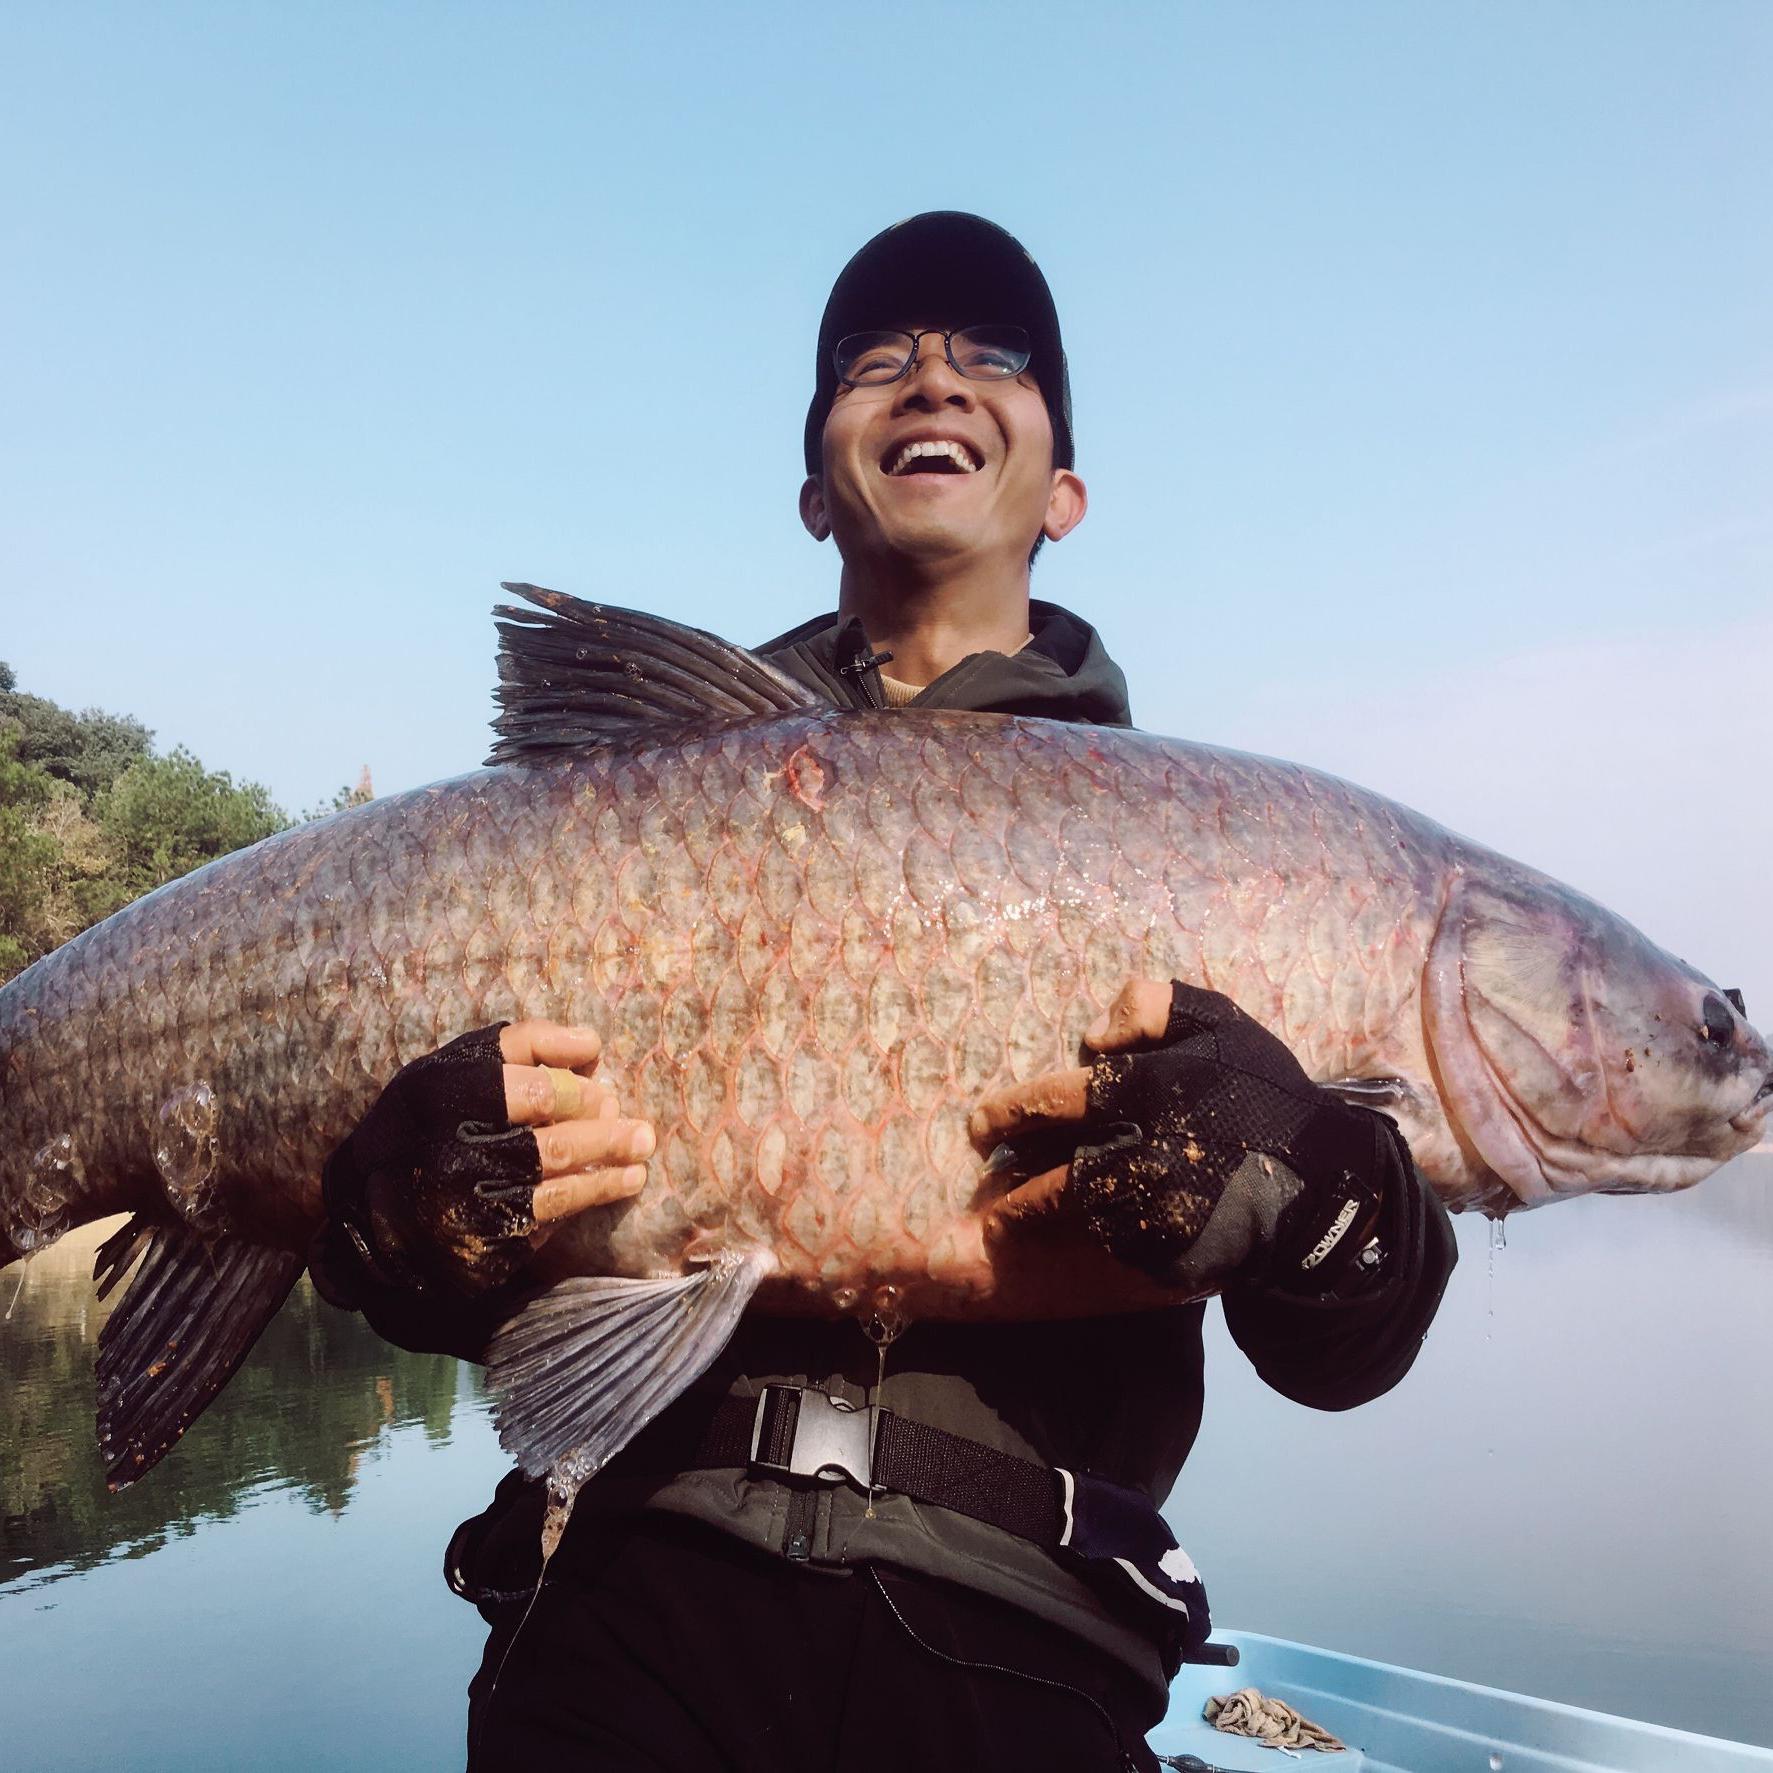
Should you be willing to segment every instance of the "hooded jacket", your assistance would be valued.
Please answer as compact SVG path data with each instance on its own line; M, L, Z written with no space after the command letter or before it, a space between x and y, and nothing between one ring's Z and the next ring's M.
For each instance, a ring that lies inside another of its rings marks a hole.
M595 1545L599 1520L652 1508L696 1519L773 1554L840 1576L871 1560L918 1570L1005 1600L1091 1642L1161 1689L1170 1675L1161 1625L1077 1562L967 1517L893 1493L868 1500L849 1484L790 1485L743 1469L692 1469L696 1447L716 1407L729 1396L756 1397L766 1384L812 1385L861 1408L871 1400L877 1353L854 1322L746 1317L714 1366L582 1491L550 1574L567 1576ZM1090 1471L1164 1501L1193 1445L1203 1409L1202 1303L1154 1312L1048 1323L914 1324L888 1352L880 1406L1041 1465ZM1294 1400L1327 1410L1347 1408L1387 1391L1411 1366L1456 1258L1449 1225L1431 1191L1412 1175L1404 1198L1386 1201L1383 1236L1389 1253L1381 1284L1354 1300L1306 1300L1245 1286L1222 1296L1229 1330L1267 1382ZM917 694L911 707L1000 712L1115 726L1131 725L1124 678L1091 627L1056 605L1030 603L1031 640L1018 655L971 654ZM485 1513L464 1525L451 1549L451 1580L464 1594L526 1593L538 1576L542 1487L511 1474ZM328 1260L322 1289L361 1307L378 1332L404 1346L479 1358L511 1300L434 1304L429 1295L370 1293ZM880 665L859 622L821 616L755 650L840 706L884 707Z

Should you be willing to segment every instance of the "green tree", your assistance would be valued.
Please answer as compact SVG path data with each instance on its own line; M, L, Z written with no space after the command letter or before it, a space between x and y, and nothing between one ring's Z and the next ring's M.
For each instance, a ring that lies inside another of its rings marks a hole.
M0 661L0 982L142 893L223 854L259 840L290 822L262 786L208 770L184 749L156 756L149 729L133 718L91 708L78 714L19 689L13 668ZM367 771L358 791L341 791L341 805L367 796Z
M19 759L17 734L0 728L0 979L11 976L45 950L45 915L50 892L50 878L59 854L56 843L37 829L36 821L53 796L53 781L44 771Z
M137 759L96 799L96 819L114 853L114 874L132 897L146 892L206 862L256 842L283 828L289 821L259 783L236 784L227 772L208 772L197 758L180 746L167 755Z
M0 663L0 724L16 730L18 760L38 767L55 780L68 783L88 800L112 784L131 764L151 755L152 733L139 720L91 708L76 714L45 698L18 691L13 668Z

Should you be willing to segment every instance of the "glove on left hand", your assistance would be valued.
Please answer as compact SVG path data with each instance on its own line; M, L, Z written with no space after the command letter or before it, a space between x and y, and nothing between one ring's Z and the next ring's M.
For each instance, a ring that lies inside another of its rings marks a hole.
M499 1024L460 1037L401 1070L324 1166L323 1187L328 1217L349 1242L371 1279L382 1285L421 1289L437 1284L461 1295L477 1295L505 1282L530 1253L529 1236L536 1228L533 1193L543 1174L535 1133L507 1119Z
M1162 1045L1142 1053L1105 1055L1092 1066L1087 1090L1090 1120L1107 1124L1108 1138L1076 1150L1064 1196L1112 1254L1170 1287L1208 1290L1251 1279L1302 1293L1335 1291L1369 1239L1389 1185L1409 1159L1401 1137L1385 1117L1343 1104L1311 1081L1286 1047L1225 997L1177 982Z

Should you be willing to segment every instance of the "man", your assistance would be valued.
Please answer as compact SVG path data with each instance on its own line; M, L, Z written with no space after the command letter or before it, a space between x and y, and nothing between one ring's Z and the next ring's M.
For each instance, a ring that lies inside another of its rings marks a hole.
M1141 1767L1178 1655L1205 1635L1204 1598L1156 1515L1197 1433L1202 1403L1201 1304L1159 1312L1028 1325L917 1325L890 1349L884 1382L857 1323L747 1318L713 1370L587 1487L539 1590L541 1496L514 1475L451 1545L448 1574L493 1625L469 1717L471 1765L560 1764L616 1768ZM760 650L842 706L970 709L1129 725L1123 678L1087 624L1028 595L1032 555L1084 518L1059 321L1043 276L1012 237L980 218L943 211L913 218L869 241L837 278L821 324L800 509L807 530L841 556L838 608ZM1090 1239L1170 1287L1222 1290L1232 1333L1271 1385L1316 1407L1344 1408L1385 1391L1410 1366L1454 1260L1449 1229L1390 1124L1315 1091L1280 1045L1213 993L1132 980L1088 1039L1095 1061L980 1103L970 1130L1012 1170L997 1231ZM403 1072L328 1166L329 1227L315 1247L316 1278L397 1341L475 1356L524 1289L523 1260L552 1222L641 1188L654 1129L624 1117L596 1078L597 1032L532 1022L471 1035ZM920 1453L840 1481L793 1472L801 1413L829 1409L816 1393L889 1412ZM1205 1153L1179 1122L1203 1107L1237 1134ZM466 1148L457 1133L479 1122L514 1129Z

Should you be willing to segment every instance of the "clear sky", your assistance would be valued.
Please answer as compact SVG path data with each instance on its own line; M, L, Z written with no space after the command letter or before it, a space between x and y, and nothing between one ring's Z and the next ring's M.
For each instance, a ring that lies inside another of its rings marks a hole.
M836 561L798 528L799 437L819 306L842 260L877 227L922 207L973 207L1019 233L1048 272L1067 331L1089 520L1037 566L1035 591L1084 612L1126 664L1141 725L1313 761L1384 790L1599 895L1773 1016L1773 791L1773 9L1762 0L1277 4L782 6L411 5L11 6L0 19L0 644L28 690L127 712L300 809L371 767L382 791L471 767L484 753L496 581L523 577L759 639L833 603Z

